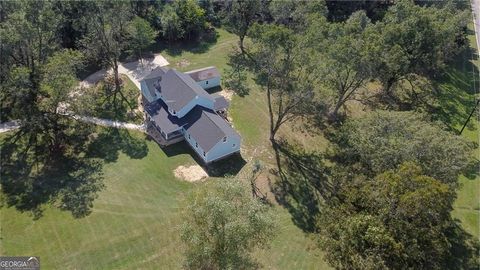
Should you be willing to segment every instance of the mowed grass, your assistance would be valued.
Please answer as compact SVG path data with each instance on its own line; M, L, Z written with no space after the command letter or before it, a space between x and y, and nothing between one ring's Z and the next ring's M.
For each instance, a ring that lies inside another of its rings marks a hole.
M463 53L454 66L449 69L446 75L446 80L440 84L440 89L445 93L444 98L441 103L444 107L449 118L446 122L451 119L451 127L459 131L468 117L468 115L474 107L477 98L480 98L479 94L479 67L478 52L472 25L470 25L469 40L470 49ZM480 142L479 133L478 107L477 112L471 118L467 126L462 133L462 137L472 142L476 147L472 152L473 159L477 162L471 167L471 172L467 175L460 175L459 180L461 186L457 193L457 200L455 201L453 215L460 220L464 229L478 239L480 236L480 178L479 173L480 149L477 144Z
M169 156L153 142L147 140L148 154L140 159L133 159L122 153L118 154L118 159L104 166L104 180L105 188L94 202L93 212L85 218L75 219L68 213L47 205L43 218L36 220L26 213L21 213L12 208L0 207L0 255L30 256L41 256L42 269L180 269L182 264L182 248L178 227L182 222L180 215L183 197L198 184L187 183L175 178L172 171L178 166L195 164L188 148L176 150L174 154ZM274 206L273 210L278 214L277 224L278 232L269 249L257 251L255 255L263 268L274 269L328 269L314 240L305 235L302 230L295 226L288 211L280 206ZM258 157L267 163L271 151L268 139L268 115L263 93L258 88L253 88L252 92L244 97L234 96L230 112L235 127L241 135L246 153L243 157L248 161ZM217 42L201 53L189 50L175 50L175 54L169 54L169 49L162 52L172 66L178 68L177 63L185 59L191 64L178 69L185 70L214 65L222 71L226 64L228 53L237 41L237 37L219 28ZM292 139L296 134L287 127L281 133ZM144 137L140 133L130 132L137 138Z

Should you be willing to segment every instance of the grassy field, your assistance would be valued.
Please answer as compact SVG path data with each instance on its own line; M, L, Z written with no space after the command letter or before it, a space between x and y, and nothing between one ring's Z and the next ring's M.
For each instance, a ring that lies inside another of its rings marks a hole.
M60 211L52 207L47 207L43 217L35 221L26 213L21 213L12 208L0 208L0 255L35 255L41 257L42 268L47 269L176 269L181 268L182 258L178 231L180 206L182 197L196 185L184 182L174 178L173 171L177 166L195 164L190 151L185 145L176 147L174 151L165 152L151 141L146 141L147 151L145 156L138 158L130 158L119 148L104 168L104 189L94 203L93 212L85 218L75 219L69 213ZM315 242L304 234L293 222L290 213L279 205L273 208L278 214L278 235L272 241L270 250L256 252L256 257L265 268L276 269L328 269L318 250L313 249ZM234 96L230 112L236 128L242 136L245 150L243 156L247 161L257 158L267 161L271 158L266 130L267 120L265 101L262 94L257 89L245 97ZM216 43L208 45L201 52L185 48L169 48L162 53L173 67L185 70L212 65L216 66L221 70L225 67L227 54L237 41L236 37L220 29ZM282 132L289 137L297 137L292 131L286 129ZM143 141L143 134L132 132L132 136Z
M469 38L470 46L472 49L464 54L463 61L458 61L457 65L446 75L451 79L442 85L446 91L451 91L448 102L453 104L452 108L456 108L451 115L458 115L462 121L453 121L452 126L459 131L475 103L475 97L480 99L479 92L479 77L480 61L476 55L478 52L473 31L470 31ZM472 169L473 173L470 175L463 175L459 178L461 186L458 192L458 197L454 206L453 216L459 219L466 230L478 239L480 236L480 178L479 174L480 148L477 146L480 141L479 134L479 130L478 107L477 112L472 118L462 134L463 137L477 145L472 154L477 162ZM470 25L470 29L473 29L473 25Z

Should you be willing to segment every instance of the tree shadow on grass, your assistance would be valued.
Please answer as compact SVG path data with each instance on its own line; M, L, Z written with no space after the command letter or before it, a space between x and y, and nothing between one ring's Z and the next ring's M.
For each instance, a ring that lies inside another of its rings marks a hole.
M99 158L109 163L117 161L120 151L129 157L135 159L140 159L144 157L148 154L148 148L143 133L142 135L132 134L126 129L106 128L100 132L89 146L87 152L87 156L92 157Z
M286 207L291 214L294 222L297 226L306 232L316 232L315 220L320 212L320 207L322 203L332 197L334 189L329 180L331 170L325 164L323 155L315 152L306 152L300 148L282 141L274 144L274 148L277 160L277 171L273 172L278 176L278 179L271 188L278 203Z
M432 104L429 108L433 116L434 120L439 120L443 122L452 129L460 128L467 119L469 114L474 107L476 102L475 93L478 92L479 86L478 78L479 70L473 63L477 58L472 48L469 47L457 57L457 58L447 70L444 75L433 83L436 90L436 96L437 100L436 104ZM467 125L467 128L472 129L474 125Z
M87 216L90 212L98 192L103 189L102 160L85 156L84 151L89 142L88 136L92 131L90 126L82 123L77 123L70 127L64 126L65 132L55 139L64 142L57 144L51 144L50 140L52 133L44 129L39 133L28 131L30 127L22 126L18 132L2 140L1 165L1 181L3 202L8 207L13 207L19 211L31 213L34 219L42 217L45 204L50 204L62 210L69 211L76 218Z

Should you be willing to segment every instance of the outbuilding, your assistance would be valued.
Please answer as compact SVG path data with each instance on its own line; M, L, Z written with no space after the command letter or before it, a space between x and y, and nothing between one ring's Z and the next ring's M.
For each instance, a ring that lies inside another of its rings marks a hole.
M204 68L203 68L190 71L185 73L186 74L188 75L204 89L207 89L220 86L221 77L219 72L217 68L212 66Z

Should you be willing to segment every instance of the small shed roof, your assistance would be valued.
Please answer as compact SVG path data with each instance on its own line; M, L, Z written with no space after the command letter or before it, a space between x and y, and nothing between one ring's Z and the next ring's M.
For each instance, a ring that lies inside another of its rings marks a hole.
M184 73L188 75L196 82L206 80L208 79L220 77L220 73L216 67L212 66L208 67L207 67L190 71Z

